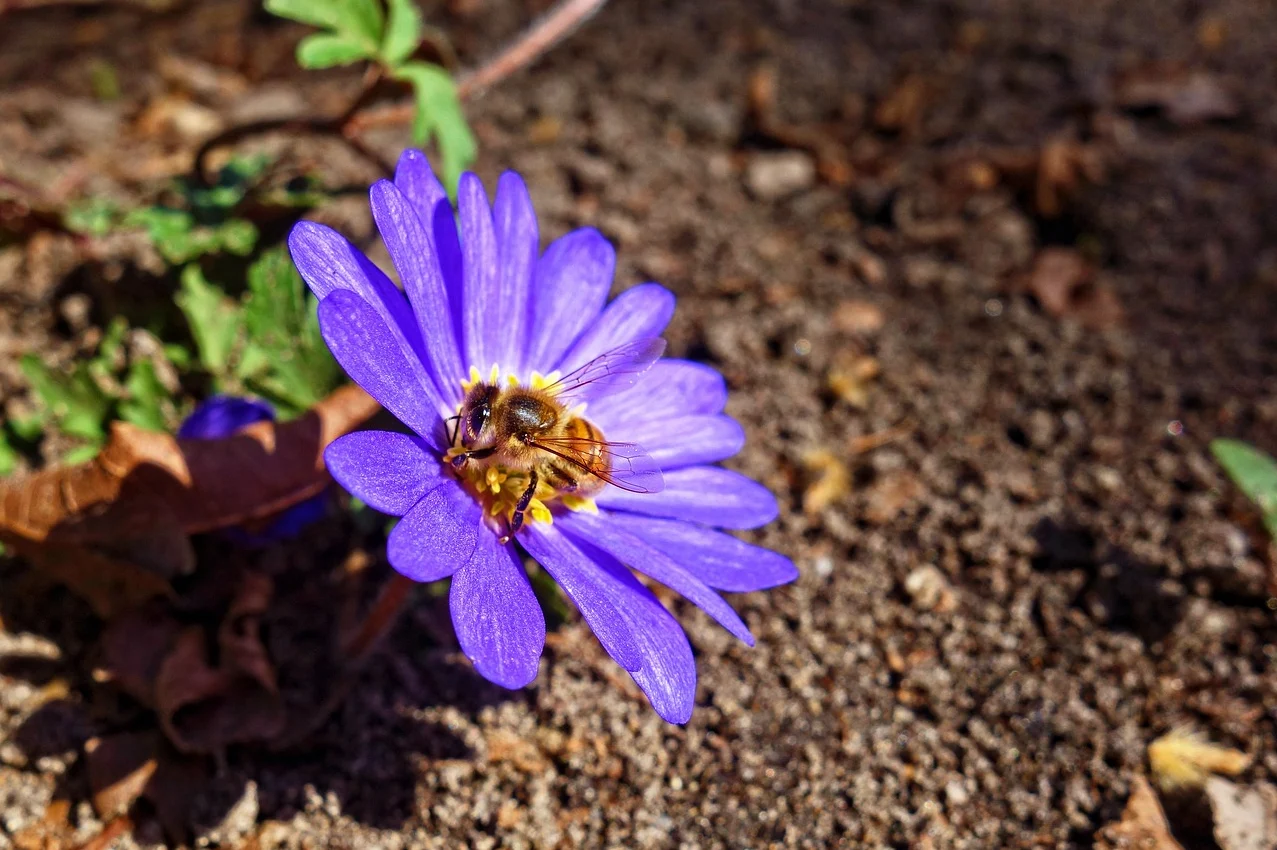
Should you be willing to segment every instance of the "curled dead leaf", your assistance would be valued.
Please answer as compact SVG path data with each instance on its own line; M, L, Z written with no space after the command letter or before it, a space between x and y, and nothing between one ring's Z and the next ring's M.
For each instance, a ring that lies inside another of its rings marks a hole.
M218 630L216 653L210 649L204 628L188 626L179 635L157 671L154 682L155 706L163 731L177 749L186 753L221 753L229 744L272 741L282 731L286 718L273 667L260 638L260 617L266 612L271 596L271 582L264 576L247 573Z
M1056 317L1073 319L1092 329L1108 329L1124 322L1124 312L1116 296L1104 282L1098 279L1095 270L1078 251L1070 248L1048 247L1039 252L1028 278L1028 288L1047 312Z
M803 458L803 465L811 477L811 481L803 494L803 511L808 514L819 513L844 497L850 492L851 477L845 462L828 450L817 450Z
M912 73L900 79L878 104L873 115L874 124L881 129L909 133L915 132L920 125L926 105L931 96L930 86L926 78L920 74Z
M1116 850L1184 850L1173 836L1163 809L1151 785L1143 776L1136 776L1132 782L1130 797L1119 822L1111 825L1104 830L1108 845Z
M89 600L101 616L108 617L169 591L168 580L195 568L188 535L238 525L269 516L320 492L328 482L321 455L328 442L362 424L379 409L375 401L353 384L336 390L302 417L283 423L259 422L221 440L179 440L170 435L146 431L124 422L114 422L108 443L97 457L83 464L48 469L0 485L0 540Z
M882 371L879 361L871 356L845 351L835 356L834 361L826 378L827 389L838 399L845 402L858 409L866 408L869 398L870 386Z
M184 840L188 831L192 801L207 780L209 773L207 759L184 756L178 753L155 731L120 733L90 740L84 746L93 807L103 819L125 817L139 799L150 802L155 817L167 834L176 841Z
M881 525L891 521L909 505L921 497L925 491L917 476L906 470L901 470L879 477L868 491L863 517L872 524Z

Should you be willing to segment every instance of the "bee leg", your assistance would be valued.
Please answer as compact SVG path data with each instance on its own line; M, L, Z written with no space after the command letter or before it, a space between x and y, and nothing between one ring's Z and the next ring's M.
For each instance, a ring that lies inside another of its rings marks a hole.
M500 543L508 543L522 526L525 513L535 494L539 481L536 470L532 470L529 474L529 484L518 500L511 518L508 533L500 539Z

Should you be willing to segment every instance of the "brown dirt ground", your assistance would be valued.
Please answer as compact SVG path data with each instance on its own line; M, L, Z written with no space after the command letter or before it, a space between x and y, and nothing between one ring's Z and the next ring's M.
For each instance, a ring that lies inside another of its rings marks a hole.
M1206 453L1209 438L1229 434L1277 450L1277 64L1277 32L1266 0L911 0L889 4L854 0L617 0L566 46L471 104L485 179L513 167L527 176L547 235L586 223L600 226L620 247L619 287L656 278L681 296L670 336L673 352L706 360L726 373L750 444L731 465L761 479L781 497L782 519L753 537L792 556L803 572L795 586L734 599L759 641L747 651L687 605L675 603L699 653L698 709L686 729L664 725L575 619L557 630L534 688L508 695L477 680L453 648L444 605L422 597L334 718L300 749L279 755L235 749L201 802L202 842L214 846L444 848L1087 847L1119 813L1151 739L1186 722L1256 757L1248 781L1277 777L1277 641L1270 557L1249 513ZM349 73L299 75L288 52L300 30L239 14L242 4L204 1L162 16L121 5L9 13L0 26L0 168L58 201L94 193L126 198L185 165L197 140L216 126L276 112L336 109L355 84ZM82 839L98 831L76 751L108 711L88 675L96 626L65 592L37 591L19 563L0 567L0 849L40 819L54 794L69 797ZM0 391L11 414L24 405L15 354L30 349L70 358L156 268L135 246L113 243L87 265L63 238L0 250ZM746 109L750 75L768 66L776 72L778 121L824 138L825 178L761 199L746 188L788 143ZM1099 328L1048 313L1023 283L1040 249L1077 246L1123 310L1100 304ZM281 620L318 610L346 555L368 537L346 523L258 557L295 589ZM1156 62L1206 73L1223 116L1201 120L1123 101L1121 76ZM1096 179L1063 179L1067 197L1053 218L1011 165L1058 138L1082 144L1104 164ZM522 4L481 0L438 15L467 62L486 55L527 20ZM367 182L374 173L334 144L273 137L259 144L334 181ZM327 620L315 614L275 650L290 688L323 687L309 652L327 639ZM823 447L848 465L849 494L805 513L806 457ZM829 390L828 374L861 355L880 366L859 407ZM930 611L905 578L929 566L943 576L942 602ZM118 69L122 99L97 101L88 85L95 62ZM364 235L370 226L358 195L320 213ZM908 435L871 452L853 453L856 438L905 425ZM369 137L388 156L406 141L393 127ZM92 318L83 328L66 318L88 294ZM1200 828L1188 847L1212 846Z

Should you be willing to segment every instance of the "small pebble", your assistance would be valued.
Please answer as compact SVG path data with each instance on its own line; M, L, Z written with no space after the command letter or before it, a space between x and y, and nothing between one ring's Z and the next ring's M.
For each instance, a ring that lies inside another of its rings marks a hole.
M810 188L815 184L817 174L814 159L802 151L785 151L772 153L758 153L750 161L745 172L745 183L747 188L756 199L764 201L774 201Z

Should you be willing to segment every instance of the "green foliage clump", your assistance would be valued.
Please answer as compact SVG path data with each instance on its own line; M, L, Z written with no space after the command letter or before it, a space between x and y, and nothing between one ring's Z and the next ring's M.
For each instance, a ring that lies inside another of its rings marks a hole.
M297 61L302 67L315 70L366 61L380 67L385 74L412 87L416 106L413 128L414 143L424 146L434 140L440 152L442 177L450 193L454 193L460 175L475 159L477 144L462 111L456 86L451 76L442 66L412 59L423 38L423 19L413 0L386 0L385 10L379 0L266 0L265 9L278 16L320 28L321 32L307 36L297 45Z
M20 456L16 445L36 443L45 430L54 429L80 443L63 458L67 462L73 463L92 458L106 440L110 420L121 419L150 430L164 431L176 424L176 404L169 390L161 380L157 362L164 358L159 352L154 358L127 354L124 342L128 332L127 322L117 318L107 328L94 354L67 370L54 369L32 353L24 356L20 365L36 403L36 413L28 418L6 421L0 440L0 474L11 472Z
M247 270L247 290L241 299L233 299L223 288L209 281L199 266L192 264L183 269L177 302L190 327L199 368L210 376L217 392L260 395L273 403L283 417L299 414L320 400L342 382L342 371L329 352L319 332L316 299L308 294L284 248L278 246L263 253Z

